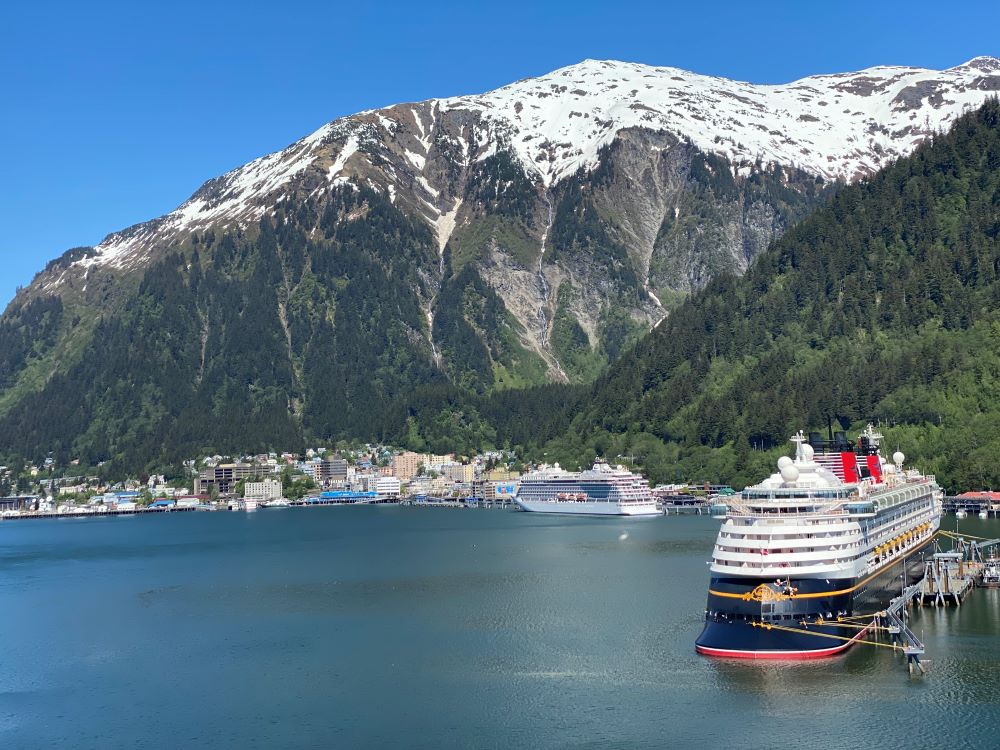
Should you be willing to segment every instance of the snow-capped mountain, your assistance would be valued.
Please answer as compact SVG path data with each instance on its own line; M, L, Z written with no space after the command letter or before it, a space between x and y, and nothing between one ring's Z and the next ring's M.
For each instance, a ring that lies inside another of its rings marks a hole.
M21 408L18 430L65 397L87 406L48 414L48 421L78 420L74 435L89 431L89 419L113 415L126 443L137 423L156 441L178 429L186 440L201 440L207 413L223 424L248 407L261 434L355 436L407 429L377 421L391 403L417 409L415 389L443 387L479 394L553 381L587 381L664 317L674 303L721 271L741 271L790 225L807 215L841 184L872 174L1000 91L1000 60L980 57L945 71L890 66L809 78L782 85L760 85L629 63L590 60L483 94L400 104L335 120L288 147L207 182L172 213L110 235L95 248L75 248L53 261L13 301L0 321L0 415ZM480 426L471 410L456 408L427 417L437 428L474 435ZM91 434L96 458L126 449Z
M988 93L1000 91L1000 59L982 57L943 72L907 67L877 67L853 73L814 76L784 85L759 85L700 75L677 69L608 61L589 60L536 79L522 81L481 96L444 100L443 107L476 111L499 133L507 133L523 164L548 185L596 163L599 148L611 142L622 128L637 127L670 132L687 139L701 150L722 156L746 172L756 162L794 166L826 179L852 181L911 151L931 132L947 127L962 111L979 105Z
M364 112L329 123L284 150L262 157L205 184L190 200L165 217L109 236L81 266L101 264L125 265L153 243L211 223L252 222L268 211L286 185L319 168L330 186L356 177L358 161L373 165L373 156L391 154L403 159L397 169L385 169L384 191L416 189L427 206L418 208L446 236L451 226L448 207L437 205L440 192L424 174L442 135L464 164L480 161L504 147L513 151L530 178L545 190L581 170L596 167L600 149L612 143L623 129L638 128L673 134L703 151L724 157L743 176L759 164L793 167L828 181L851 181L870 174L913 149L934 132L947 128L960 114L1000 91L1000 59L982 56L944 71L884 65L857 72L811 76L788 84L761 85L696 74L681 69L612 61L587 60L537 78L523 80L481 95L461 96Z

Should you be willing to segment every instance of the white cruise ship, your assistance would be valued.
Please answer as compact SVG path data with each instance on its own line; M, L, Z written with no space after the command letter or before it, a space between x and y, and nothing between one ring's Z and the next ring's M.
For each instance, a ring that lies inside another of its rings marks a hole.
M558 464L528 473L521 480L515 501L522 510L533 512L576 515L652 516L661 515L646 480L621 466L612 467L599 459L591 469L580 472L569 472L560 468Z
M924 555L939 527L943 495L934 478L904 468L905 455L897 451L889 464L879 452L880 435L869 425L854 447L842 437L828 443L814 434L809 443L801 432L791 439L797 444L795 459L785 456L778 460L778 472L728 501L731 507L720 529L713 554L704 629L696 642L696 650L706 655L735 658L799 659L829 656L843 651L867 632L875 612L884 608L903 586L921 577Z

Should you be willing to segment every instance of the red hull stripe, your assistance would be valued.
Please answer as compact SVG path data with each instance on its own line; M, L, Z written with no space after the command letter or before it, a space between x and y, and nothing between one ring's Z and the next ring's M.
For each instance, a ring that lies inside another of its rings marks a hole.
M784 651L755 651L720 649L713 648L696 645L696 652L707 656L727 658L786 660L802 660L829 657L845 650L866 634L869 628L865 628L850 640L834 647L816 650Z
M828 657L846 649L851 643L845 643L844 645L831 648L812 651L747 651L720 649L696 646L696 651L701 654L714 657L729 658L785 660L801 660Z

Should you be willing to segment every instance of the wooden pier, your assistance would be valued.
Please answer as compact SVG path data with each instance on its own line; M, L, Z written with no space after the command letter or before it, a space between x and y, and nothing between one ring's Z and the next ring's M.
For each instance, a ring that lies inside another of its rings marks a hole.
M197 511L196 507L185 506L181 507L161 508L146 507L123 510L112 509L100 511L47 512L33 512L14 515L6 515L2 516L2 521L10 521L32 519L94 518L100 518L114 516L142 515Z
M926 562L924 574L918 598L921 604L929 604L933 606L961 605L962 600L974 586L976 581L982 574L983 562L973 559L967 559L964 553L958 550L950 552L939 552L934 554L932 559Z

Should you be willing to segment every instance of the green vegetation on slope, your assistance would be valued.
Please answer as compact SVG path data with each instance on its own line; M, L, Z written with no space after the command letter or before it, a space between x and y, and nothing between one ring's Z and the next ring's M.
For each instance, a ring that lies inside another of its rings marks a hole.
M570 463L604 452L634 453L637 440L647 448L646 465L655 480L673 481L678 471L688 479L756 480L795 428L857 427L870 418L898 425L887 430L888 439L954 489L1000 485L1000 431L1000 272L1000 106L994 101L961 119L950 131L864 183L844 189L829 204L787 232L741 279L719 275L627 354L597 384L590 400L564 437L552 442L547 450Z

